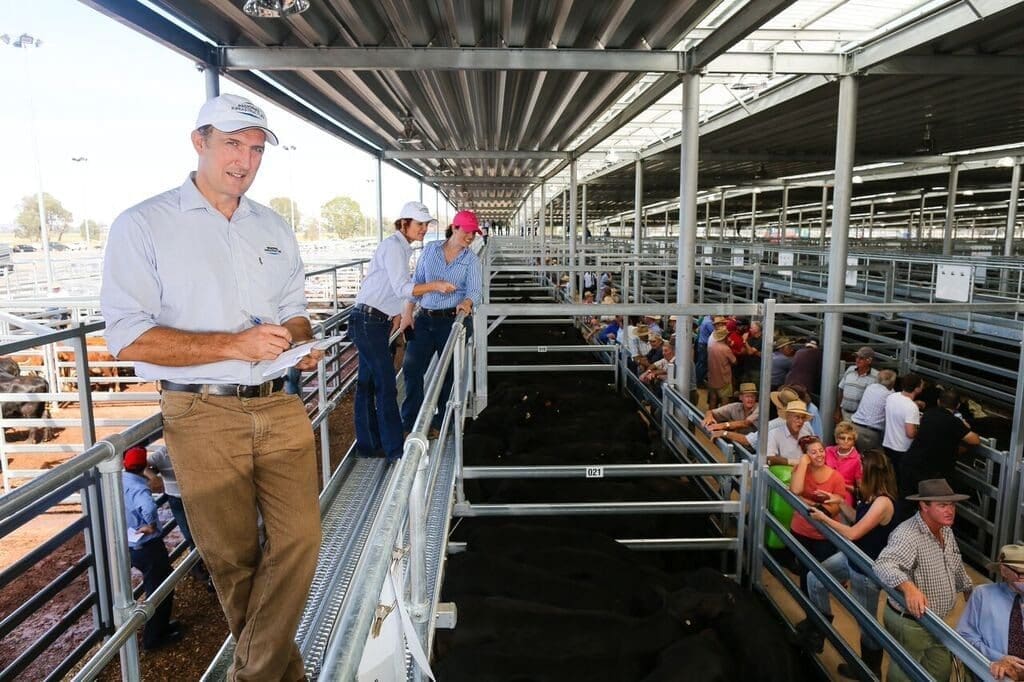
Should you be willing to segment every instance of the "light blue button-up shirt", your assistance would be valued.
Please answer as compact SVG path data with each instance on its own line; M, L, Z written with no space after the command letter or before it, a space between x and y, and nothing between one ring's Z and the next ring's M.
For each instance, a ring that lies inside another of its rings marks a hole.
M458 288L451 293L445 294L434 292L429 292L420 297L421 307L432 310L454 308L468 298L472 300L474 307L479 305L482 299L481 268L479 257L468 248L463 249L451 263L447 263L444 252L445 241L435 241L425 245L418 261L412 283L419 284L439 280L450 282Z
M986 657L994 661L1006 656L1008 652L1009 618L1016 593L1005 583L994 583L980 586L974 589L956 627L957 632ZM1018 613L1016 617L1021 618L1022 614Z
M145 332L157 326L192 332L239 332L251 326L253 317L275 325L297 317L307 317L304 289L304 270L294 233L276 212L243 196L230 221L210 204L195 186L192 174L180 187L148 199L119 215L111 227L104 259L104 271L100 300L102 313L107 325L105 334L109 349L115 356ZM250 363L239 359L172 368L137 361L136 374L142 378L171 380L183 383L236 383L254 385L267 380L261 374L267 362Z
M413 283L410 274L409 262L412 255L412 247L403 234L396 230L394 234L383 240L377 248L370 262L367 274L356 297L356 303L370 306L391 316L400 314L407 300L412 300Z
M144 535L134 542L128 541L131 549L138 549L147 542L160 537L160 532L157 508L146 478L139 474L123 471L122 479L127 528L135 530L147 525L152 525L156 528L155 532Z

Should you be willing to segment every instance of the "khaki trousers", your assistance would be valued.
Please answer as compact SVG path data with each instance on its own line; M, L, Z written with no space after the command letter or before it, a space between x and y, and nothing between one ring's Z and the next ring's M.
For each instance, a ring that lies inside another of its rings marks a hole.
M210 573L236 646L229 681L293 682L304 678L304 667L294 637L314 573L321 536L313 432L299 397L279 392L264 398L241 398L169 391L162 394L164 433L195 543ZM267 541L260 547L258 519L262 516Z
M883 611L883 620L885 628L902 647L930 674L937 680L944 682L950 679L952 660L950 652L914 619L901 617L887 603ZM910 679L896 663L890 662L887 682L902 682Z

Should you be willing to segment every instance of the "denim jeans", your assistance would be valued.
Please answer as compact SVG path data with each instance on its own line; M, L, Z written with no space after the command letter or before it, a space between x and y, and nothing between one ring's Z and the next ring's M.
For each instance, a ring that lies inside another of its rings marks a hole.
M434 355L441 353L449 337L454 321L454 317L433 317L421 312L415 319L414 332L407 345L403 365L403 375L405 383L405 398L401 407L401 418L404 429L411 432L424 397L425 374ZM432 419L431 426L440 428L453 382L453 368L449 366L438 401L438 410Z
M183 502L181 497L175 496L168 494L167 497L168 507L169 507L187 546L194 546L194 544Z
M397 402L397 391L394 366L389 346L389 337L392 325L391 321L366 314L363 310L353 309L349 321L349 333L358 351L359 365L354 411L354 418L356 434L356 453L361 456L372 456L381 449L388 458L398 458L402 457L404 438Z
M873 579L852 569L846 556L841 553L835 553L822 562L822 567L840 582L850 581L850 590L854 600L876 618L880 589ZM813 573L809 573L807 580L809 596L813 604L826 616L832 615L828 589ZM864 648L873 649L881 648L869 634L862 631L861 638L862 655Z

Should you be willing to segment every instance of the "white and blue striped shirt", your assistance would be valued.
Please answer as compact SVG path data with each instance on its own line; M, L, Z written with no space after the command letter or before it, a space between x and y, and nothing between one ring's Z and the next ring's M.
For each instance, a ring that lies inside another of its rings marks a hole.
M432 281L443 280L454 284L457 288L451 293L445 294L434 292L429 292L420 297L421 307L432 310L454 308L468 298L472 300L474 307L482 302L481 266L479 259L469 248L463 249L451 263L447 263L444 253L445 241L441 240L425 245L416 267L413 279L414 284L420 284Z

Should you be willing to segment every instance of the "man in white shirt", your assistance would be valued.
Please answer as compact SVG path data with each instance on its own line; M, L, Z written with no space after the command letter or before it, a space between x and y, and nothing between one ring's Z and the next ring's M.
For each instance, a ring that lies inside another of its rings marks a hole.
M887 398L892 394L896 381L896 374L893 370L885 369L879 371L877 383L870 384L864 391L857 409L851 416L850 420L853 424L857 433L856 448L861 453L882 447L882 439L885 428L885 406Z
M908 374L900 378L900 392L891 394L885 401L885 431L883 441L883 449L889 457L898 478L903 456L910 448L917 435L920 422L920 409L915 400L924 387L923 378L914 374Z

